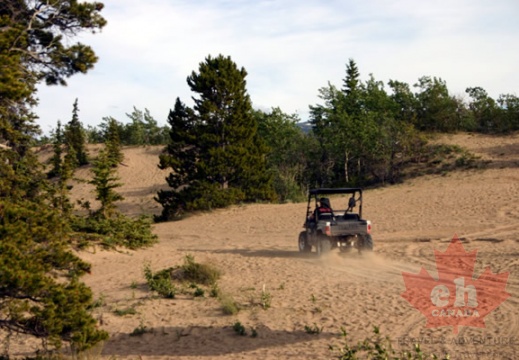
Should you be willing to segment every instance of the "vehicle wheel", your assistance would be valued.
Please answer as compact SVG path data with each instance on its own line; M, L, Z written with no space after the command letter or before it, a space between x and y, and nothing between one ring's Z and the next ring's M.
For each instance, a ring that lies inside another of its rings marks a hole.
M310 252L312 247L308 242L307 236L307 232L305 231L304 231L299 234L298 245L298 247L300 252Z
M368 234L360 237L361 243L359 249L361 251L373 251L373 240L371 235Z
M320 256L330 251L331 249L331 244L329 240L326 237L322 236L318 238L317 245L317 255Z

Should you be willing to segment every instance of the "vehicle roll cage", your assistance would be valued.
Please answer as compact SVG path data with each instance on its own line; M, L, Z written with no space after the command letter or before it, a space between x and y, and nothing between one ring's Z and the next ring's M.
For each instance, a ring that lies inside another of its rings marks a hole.
M360 218L362 218L362 188L317 188L315 189L310 189L308 193L307 218L313 214L311 205L312 197L314 198L314 204L315 202L314 208L317 207L317 203L321 195L352 194L354 198L356 194L360 195L355 200L358 204L359 209L358 213Z

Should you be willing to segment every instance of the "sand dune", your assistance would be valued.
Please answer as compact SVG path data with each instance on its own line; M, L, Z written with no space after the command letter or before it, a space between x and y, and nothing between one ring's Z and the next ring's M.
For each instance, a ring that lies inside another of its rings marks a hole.
M373 222L374 254L361 256L357 254L341 255L333 253L318 259L315 254L302 254L297 251L297 237L302 228L306 204L264 204L239 206L189 217L181 221L157 224L154 228L161 242L151 248L138 251L111 252L107 251L83 252L81 256L93 264L93 273L84 279L104 305L94 311L112 337L102 348L102 358L263 359L321 359L334 357L328 345L341 344L341 327L346 330L351 341L361 340L370 335L373 326L380 326L381 332L392 337L396 348L411 337L420 339L425 350L451 354L451 358L519 358L519 162L519 135L500 137L461 134L442 137L442 141L463 146L490 162L487 169L454 172L443 176L426 176L400 185L365 191L364 216ZM510 272L507 289L511 296L485 319L485 328L461 327L458 336L454 335L451 327L425 328L426 318L400 296L405 290L402 272L418 273L422 267L436 276L434 250L444 251L455 234L462 238L466 251L478 250L474 277L478 277L488 265L494 273ZM234 316L224 315L217 299L185 296L170 300L153 297L147 289L143 275L143 266L148 263L155 270L180 264L187 253L200 262L210 262L224 272L218 286L241 304L251 304L259 299L263 289L271 295L271 307L265 310L259 306L249 306ZM124 212L132 214L161 212L153 197L159 188L164 188L167 172L157 169L159 148L127 148L125 152L125 166L120 166L119 174L124 185L120 191L126 198L119 206ZM236 335L231 327L238 320L250 331L256 329L258 337ZM78 183L73 190L74 198L92 198L90 187ZM114 310L135 307L136 315L117 316ZM498 343L473 343L477 337L490 337ZM306 333L305 326L323 328L319 335ZM149 331L140 336L129 336L139 326ZM81 169L76 176L88 176L87 169ZM470 339L468 344L457 344L457 339ZM433 340L444 338L443 343L428 344Z

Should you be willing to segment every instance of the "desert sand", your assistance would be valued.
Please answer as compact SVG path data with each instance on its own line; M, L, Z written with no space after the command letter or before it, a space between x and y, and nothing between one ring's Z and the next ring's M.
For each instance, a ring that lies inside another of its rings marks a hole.
M326 359L336 355L328 346L344 344L344 339L339 336L343 327L351 344L372 335L373 326L379 326L382 334L391 336L395 348L399 349L406 342L419 342L422 349L440 354L450 353L452 359L519 359L519 134L504 137L458 134L442 137L441 141L462 146L489 162L485 169L461 170L442 176L425 176L398 185L369 190L364 192L364 217L373 222L374 253L361 255L354 253L340 256L336 251L319 259L315 254L298 253L297 238L304 220L306 203L244 205L190 216L180 221L155 224L154 229L160 243L139 251L90 249L78 254L93 265L93 273L84 278L102 304L93 313L112 337L98 349L100 359ZM457 336L452 327L426 328L426 318L400 295L406 290L401 272L418 273L422 267L433 276L437 275L434 250L445 251L454 235L462 239L466 251L478 250L474 279L488 266L495 273L510 272L506 290L511 296L485 318L485 328L460 327ZM245 307L236 315L224 315L217 299L207 296L200 298L180 294L176 299L158 298L148 291L142 271L146 263L156 270L181 264L187 254L193 255L196 261L211 263L223 272L218 287ZM120 210L129 215L160 213L160 206L152 200L157 190L166 187L164 179L168 172L157 169L159 147L134 147L125 149L124 165L118 167L123 186L119 191L126 199L120 203ZM78 182L71 191L75 199L92 199L91 187ZM249 333L255 328L258 337L237 335L231 326L239 320ZM271 295L271 306L267 310L254 304L260 301L262 290ZM134 307L137 314L118 316L114 311ZM304 327L322 328L321 334L309 334ZM138 327L147 331L139 336L129 336ZM77 172L77 177L88 177L86 168ZM21 343L17 348L21 355L27 350Z

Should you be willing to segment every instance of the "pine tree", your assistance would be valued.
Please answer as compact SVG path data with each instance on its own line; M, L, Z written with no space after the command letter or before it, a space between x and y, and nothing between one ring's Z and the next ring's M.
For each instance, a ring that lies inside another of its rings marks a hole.
M51 178L57 176L61 173L62 158L63 148L63 134L61 124L62 123L58 120L56 129L53 135L53 155L50 160L52 167L48 173L48 177Z
M158 200L163 206L162 218L167 219L178 210L207 209L226 206L241 201L272 200L275 196L272 187L272 177L266 170L266 156L268 149L257 133L257 124L253 112L251 102L246 90L246 72L244 68L239 69L230 57L219 56L215 58L209 56L200 64L198 73L192 72L187 81L191 89L199 97L194 97L195 105L193 110L187 108L177 99L174 112L170 113L171 137L171 144L161 159L161 168L171 167L177 173L168 178L168 183L173 188L170 193L163 192L158 194ZM181 159L186 154L188 159Z
M72 119L69 122L66 127L64 136L67 144L68 144L68 151L74 151L77 161L77 166L82 166L88 164L88 158L85 141L85 132L79 118L78 111L79 113L78 100L77 98L73 105Z
M109 156L107 149L102 149L94 163L92 170L94 176L90 183L95 186L96 196L96 200L100 201L102 207L98 210L97 214L106 219L111 217L115 210L115 202L124 199L121 195L117 193L114 189L121 186L121 184L117 182L118 178L115 174L115 170L113 166L113 161Z
M103 4L59 0L47 3L12 0L2 0L0 7L0 128L0 144L5 145L0 151L0 330L5 333L24 333L40 338L48 344L57 347L64 341L71 343L79 351L107 338L107 333L96 328L96 322L88 310L92 303L92 292L79 280L80 276L89 271L89 266L72 253L69 246L71 236L68 228L67 219L54 207L51 188L35 155L31 149L35 136L39 131L32 108L38 103L35 97L36 86L41 80L49 84L65 84L65 78L79 72L85 72L92 67L97 59L91 48L81 44L71 44L69 39L86 28L93 31L102 27L106 22L99 14ZM40 11L44 4L45 11Z
M361 114L362 106L361 102L362 98L362 85L360 81L360 74L357 65L353 59L349 59L348 63L346 67L346 76L343 82L344 86L342 90L345 95L345 106L344 110L350 115L354 116L358 116Z
M197 145L197 139L194 128L196 121L193 110L187 107L177 98L175 102L174 109L170 111L168 118L168 122L171 128L169 132L170 142L167 146L163 154L159 156L160 162L159 167L162 169L170 168L172 170L166 179L167 183L174 190L159 190L156 200L163 206L162 218L165 220L173 218L178 216L188 208L188 199L184 196L185 192L179 191L182 186L193 186L196 179L196 161L199 149Z
M11 333L23 333L44 339L53 347L60 347L62 340L73 343L79 351L94 343L107 338L107 333L96 328L96 322L87 309L93 302L91 290L78 280L78 277L90 271L90 265L84 262L70 252L68 243L69 235L67 225L59 213L34 201L12 201L8 199L1 199L0 205L0 297L1 329Z
M111 117L103 119L106 121L105 144L108 160L111 164L112 167L117 167L124 160L124 156L121 149L120 133L120 129L119 125L115 119Z

